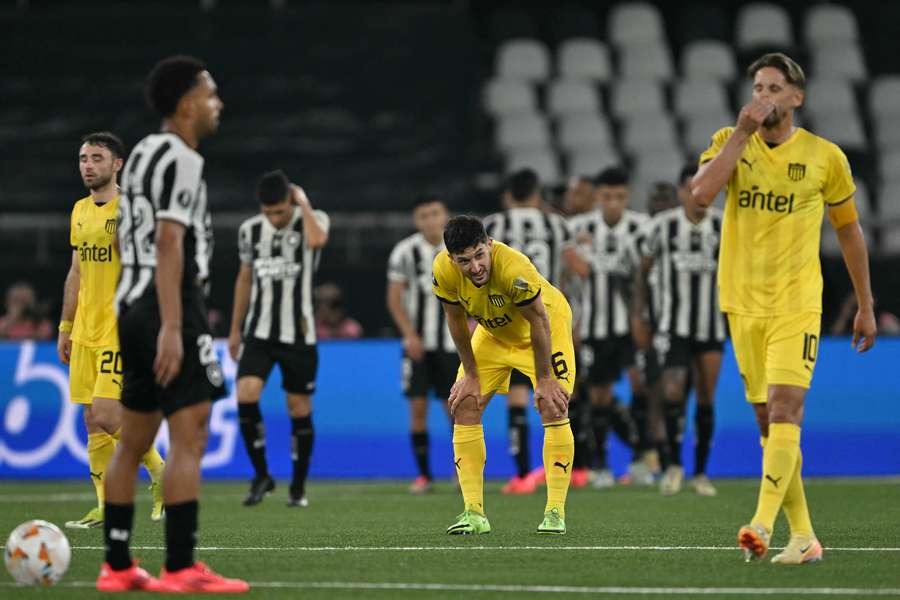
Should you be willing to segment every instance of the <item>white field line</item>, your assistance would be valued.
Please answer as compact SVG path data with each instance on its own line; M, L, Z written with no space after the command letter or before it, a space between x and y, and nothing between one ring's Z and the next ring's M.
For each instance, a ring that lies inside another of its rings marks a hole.
M384 546L339 546L253 547L224 547L212 546L195 548L199 551L212 552L274 551L285 552L410 552L497 551L506 552L525 551L595 551L599 552L610 551L653 551L668 552L691 551L727 551L736 552L741 549L736 546L647 546L633 545L611 546L559 546L547 545L545 546L402 546L398 547ZM900 552L900 547L824 547L827 551L850 552ZM162 546L132 546L131 550L140 550L161 551L166 549ZM72 546L73 550L95 551L104 550L104 546ZM781 548L772 546L769 550L780 550Z
M787 595L822 596L900 596L900 588L837 588L719 587L641 587L619 586L561 586L539 585L471 584L388 582L289 582L263 581L250 583L251 588L288 589L374 590L418 591L488 592L509 593L557 593L580 594L641 595L724 595L747 596ZM86 588L95 586L93 581L62 581L57 587ZM17 587L11 582L0 582L0 587Z

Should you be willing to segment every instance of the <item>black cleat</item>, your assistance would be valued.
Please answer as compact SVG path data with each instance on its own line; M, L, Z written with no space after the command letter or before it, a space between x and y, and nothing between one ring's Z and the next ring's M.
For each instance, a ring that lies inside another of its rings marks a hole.
M306 494L296 495L290 492L287 504L286 502L287 507L297 507L304 508L308 507L309 503L305 495Z
M262 478L256 478L252 480L250 490L243 502L243 506L253 506L261 503L265 496L272 492L275 488L275 481L268 475Z

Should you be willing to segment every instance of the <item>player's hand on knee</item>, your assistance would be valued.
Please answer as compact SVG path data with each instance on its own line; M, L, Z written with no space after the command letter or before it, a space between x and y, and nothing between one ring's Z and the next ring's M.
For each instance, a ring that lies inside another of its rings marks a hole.
M481 391L480 380L476 377L465 376L453 384L448 400L449 409L451 416L455 414L460 405L470 397L474 398L476 409L481 410Z
M177 327L163 325L160 330L157 342L157 350L154 362L154 372L156 381L160 386L165 387L177 376L180 371L183 358L183 350L181 330Z
M556 380L550 377L539 379L535 391L535 402L539 411L541 411L541 406L550 411L555 418L561 418L567 411L569 399L569 394Z

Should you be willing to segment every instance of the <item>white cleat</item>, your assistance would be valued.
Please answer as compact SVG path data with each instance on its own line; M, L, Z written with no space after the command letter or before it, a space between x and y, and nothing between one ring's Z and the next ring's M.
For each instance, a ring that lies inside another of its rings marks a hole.
M684 471L683 467L679 465L670 465L664 473L660 481L660 491L662 495L674 495L680 492L683 483Z
M597 472L591 484L594 489L599 490L608 489L615 486L615 479L612 473L609 469L604 469Z
M717 495L717 491L709 479L704 473L696 476L691 480L691 486L698 495L712 497Z

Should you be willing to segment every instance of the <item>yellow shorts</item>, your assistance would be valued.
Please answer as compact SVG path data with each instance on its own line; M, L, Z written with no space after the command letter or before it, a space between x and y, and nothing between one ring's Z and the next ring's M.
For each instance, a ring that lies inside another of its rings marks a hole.
M728 320L737 363L745 386L746 399L751 403L766 403L769 385L780 384L809 388L812 378L817 355L821 321L820 313L806 313L768 317L754 317L729 313Z
M471 341L480 381L482 394L499 393L506 393L509 389L511 371L515 369L527 376L535 387L536 381L534 362L534 352L532 346L514 346L498 340L486 332L483 327L477 326ZM576 366L572 335L572 317L570 308L565 304L549 314L551 338L551 372L569 394L573 392L575 382ZM457 381L463 377L464 371L461 364L457 374Z
M118 346L87 347L73 341L70 357L70 400L75 403L84 404L92 404L93 398L108 398L117 400L121 399L122 385L122 361Z

